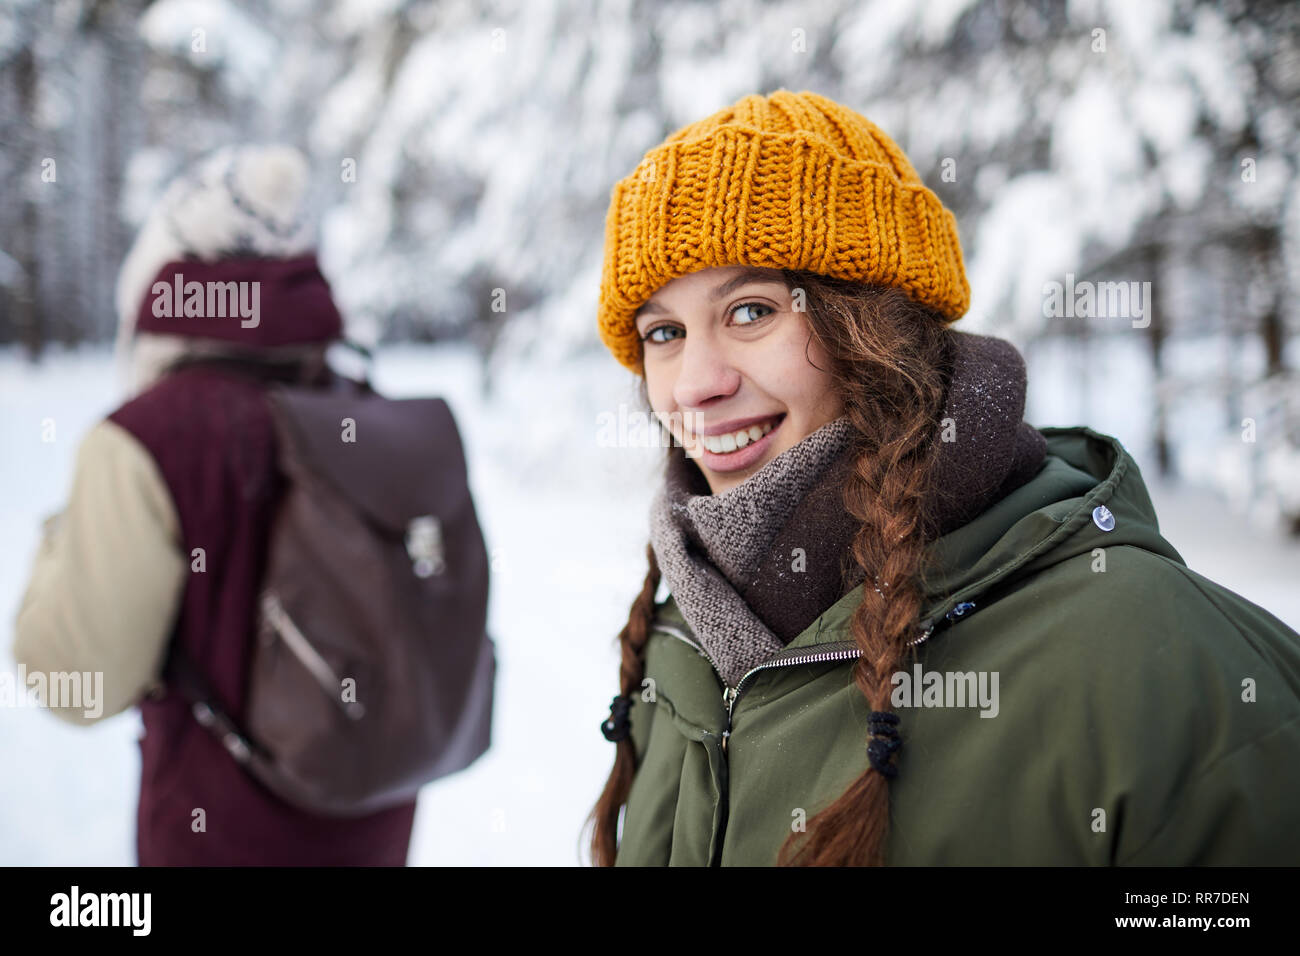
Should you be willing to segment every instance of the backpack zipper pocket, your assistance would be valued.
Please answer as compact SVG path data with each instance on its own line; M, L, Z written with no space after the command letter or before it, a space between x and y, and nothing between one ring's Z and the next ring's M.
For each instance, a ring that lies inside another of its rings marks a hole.
M277 595L270 590L263 594L261 605L263 616L281 638L287 648L315 679L323 691L342 708L343 712L352 720L357 720L364 716L364 706L359 702L344 702L340 694L342 682L327 662L310 643L284 608Z

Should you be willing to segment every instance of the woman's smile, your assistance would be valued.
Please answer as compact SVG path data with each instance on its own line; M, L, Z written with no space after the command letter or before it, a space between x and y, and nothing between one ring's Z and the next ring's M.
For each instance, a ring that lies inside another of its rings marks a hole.
M753 467L762 461L773 445L773 436L787 416L784 412L773 415L738 419L701 429L698 433L687 431L682 436L687 455L698 460L711 471L719 473L733 472Z

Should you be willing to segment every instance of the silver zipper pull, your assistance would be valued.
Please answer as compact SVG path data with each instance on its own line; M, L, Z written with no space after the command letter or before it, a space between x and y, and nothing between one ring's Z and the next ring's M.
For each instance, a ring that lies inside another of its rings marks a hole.
M722 735L721 740L721 748L723 753L726 754L728 741L731 731L732 714L736 698L738 693L739 685L735 687L730 687L724 688L723 695L723 701L727 708L727 726Z

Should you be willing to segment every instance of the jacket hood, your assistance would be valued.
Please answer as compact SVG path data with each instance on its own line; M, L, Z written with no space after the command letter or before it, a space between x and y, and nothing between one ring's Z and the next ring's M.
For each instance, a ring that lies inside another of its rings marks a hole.
M1094 549L1129 544L1185 564L1182 556L1160 535L1156 513L1137 463L1117 439L1084 426L1039 428L1049 449L1041 471L971 521L935 541L930 547L933 569L926 582L927 603L921 619L923 629L938 627L962 602L980 602L982 597L993 598L1038 571ZM805 647L849 640L848 626L859 597L855 588L830 607L786 648ZM670 612L675 619L681 615L674 606Z
M927 620L946 613L955 605L1071 557L1100 548L1129 544L1186 564L1182 557L1160 534L1156 512L1136 462L1117 439L1085 427L1050 427L1039 429L1048 443L1048 456L1040 473L969 523L936 541L931 547L940 570L933 575L927 590L938 602L925 615Z

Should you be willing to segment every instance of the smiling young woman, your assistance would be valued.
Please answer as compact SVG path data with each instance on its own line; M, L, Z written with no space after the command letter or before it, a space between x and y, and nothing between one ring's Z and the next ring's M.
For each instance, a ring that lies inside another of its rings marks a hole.
M1026 369L1009 342L953 330L970 297L954 220L888 137L863 117L819 95L783 91L747 98L670 136L612 191L598 321L603 342L643 380L645 400L676 439L650 516L649 570L621 635L620 691L601 730L617 747L614 769L591 817L594 863L685 865L1019 863L1300 863L1300 834L1290 817L1300 796L1300 635L1245 599L1191 571L1161 534L1138 468L1118 440L1084 427L1038 429L1023 421Z

